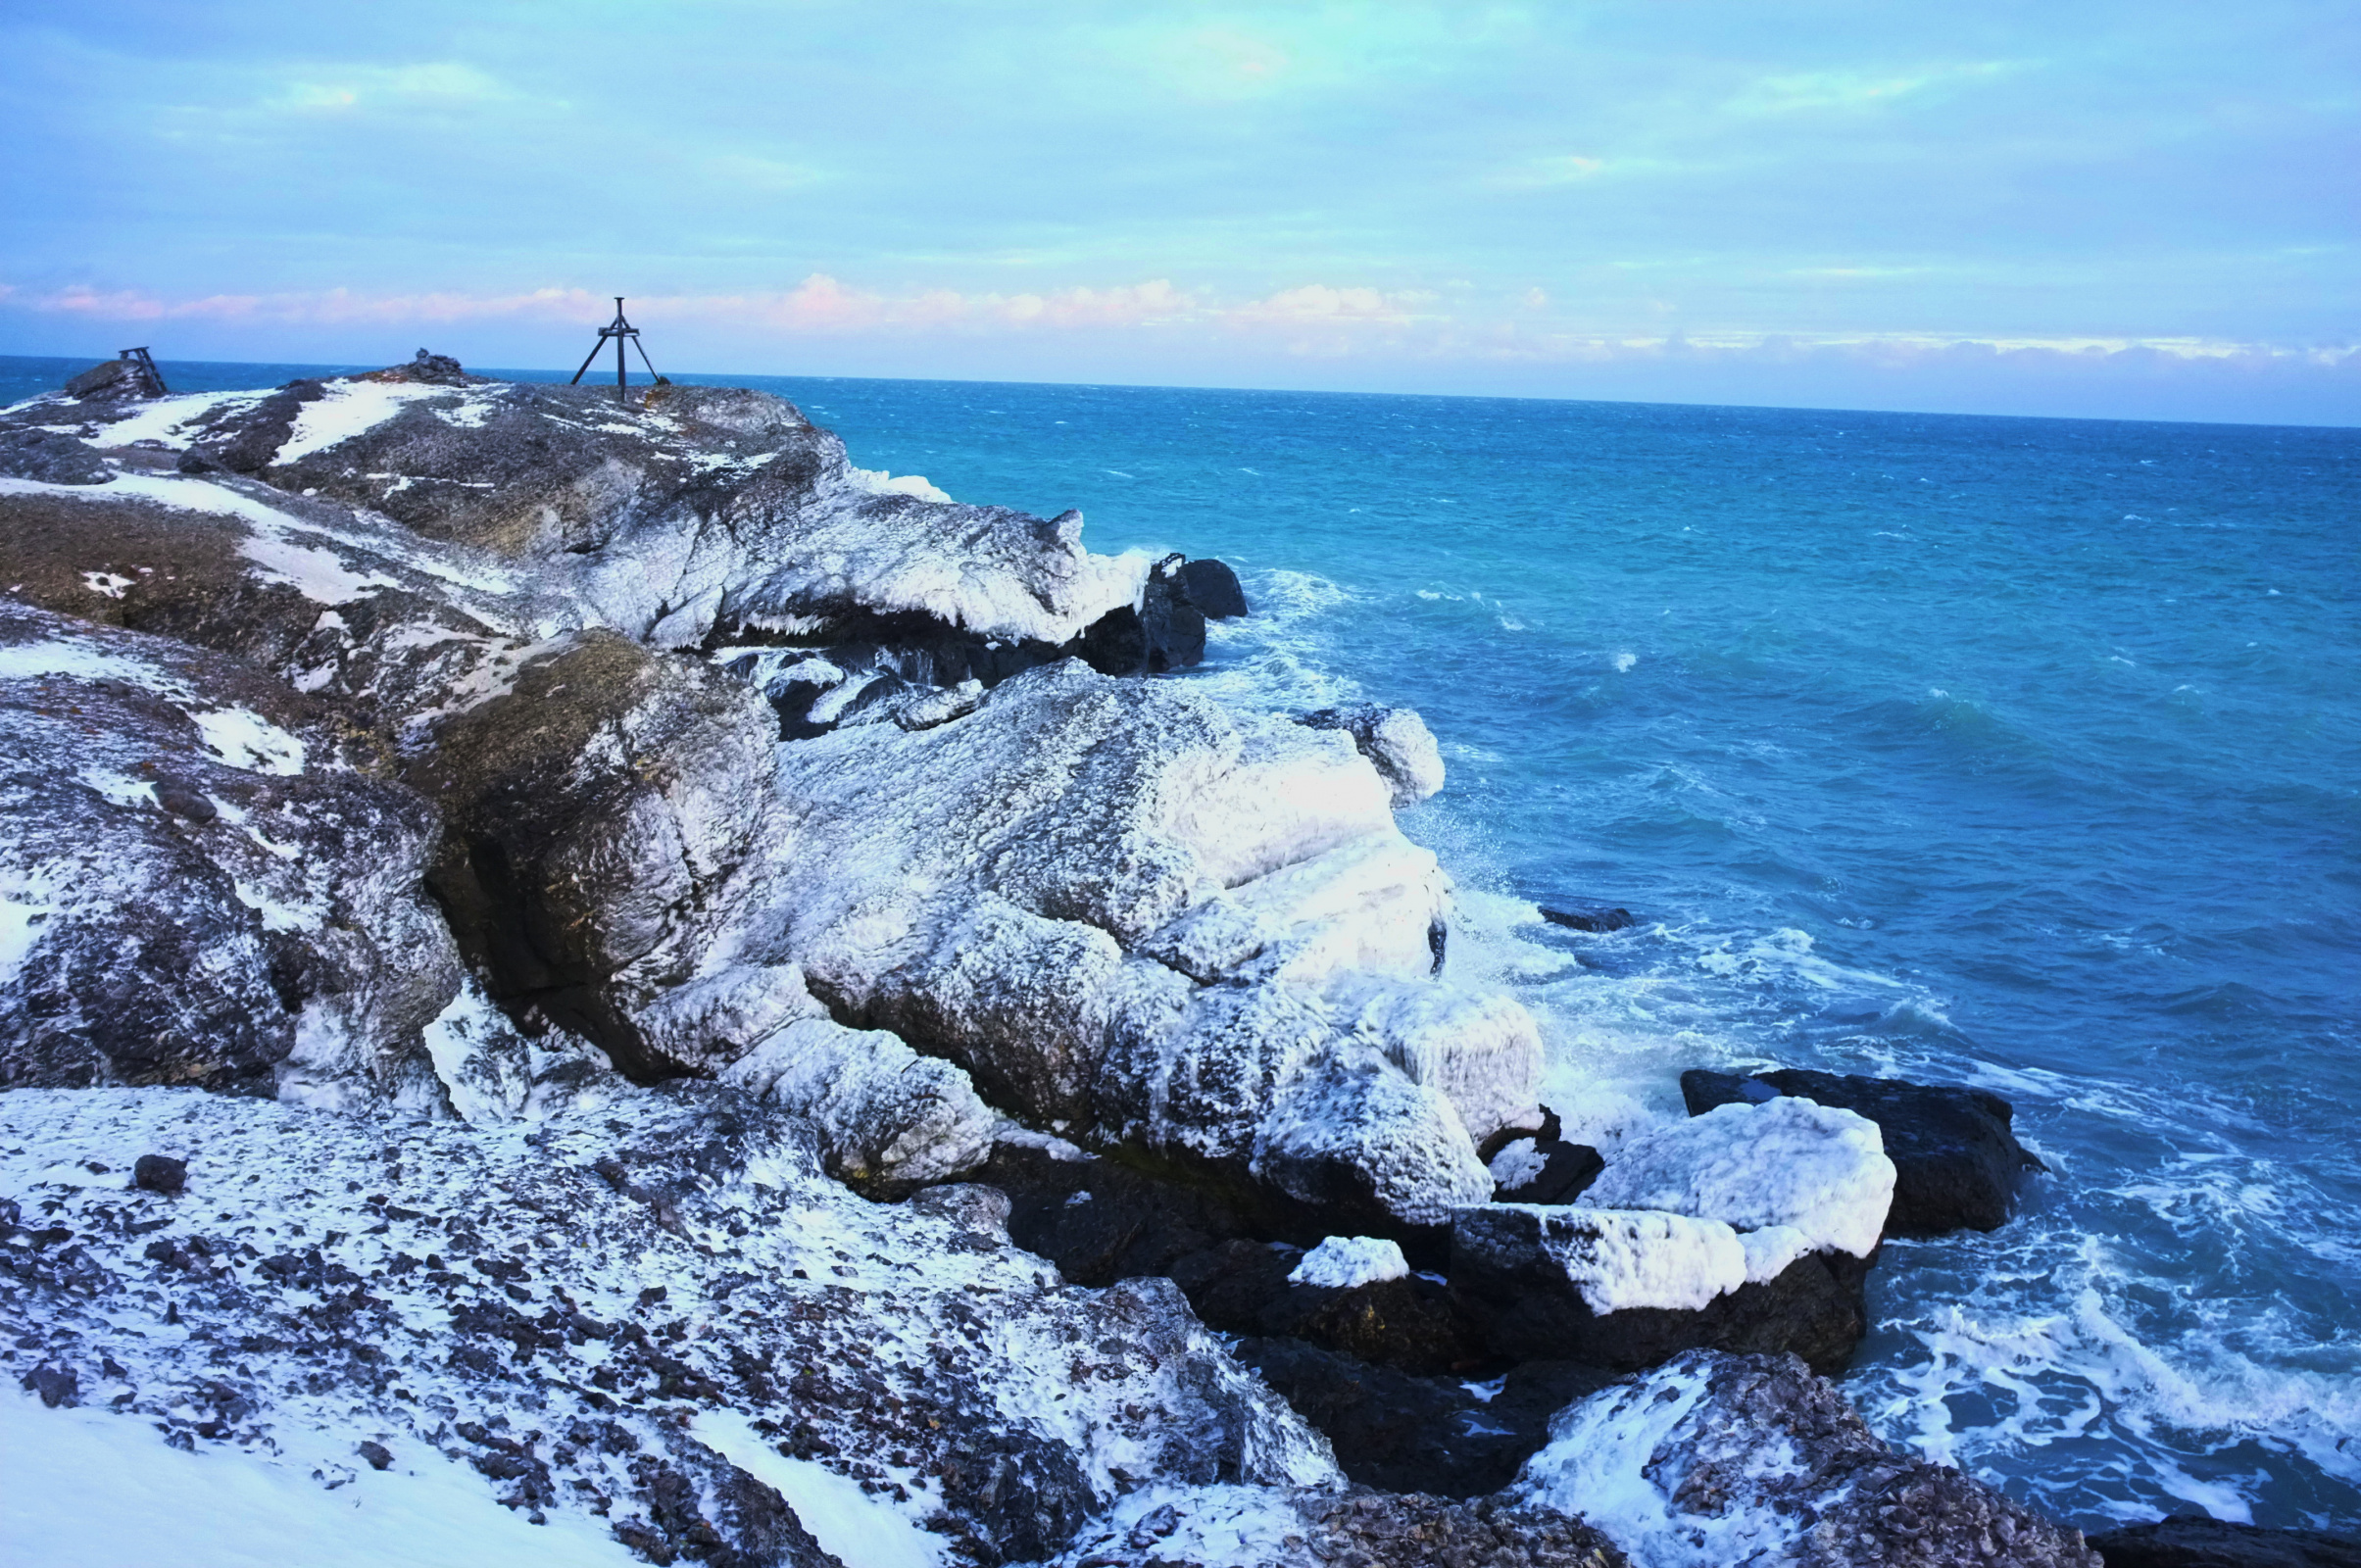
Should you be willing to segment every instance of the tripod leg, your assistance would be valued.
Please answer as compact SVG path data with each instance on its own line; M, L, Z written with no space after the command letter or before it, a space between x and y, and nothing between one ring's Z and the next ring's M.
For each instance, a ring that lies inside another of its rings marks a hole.
M594 347L568 384L578 384L592 362L597 356L603 347L606 334L602 331L600 343Z
M643 362L652 379L659 379L645 353L644 347L635 336L633 340L633 346L640 352Z

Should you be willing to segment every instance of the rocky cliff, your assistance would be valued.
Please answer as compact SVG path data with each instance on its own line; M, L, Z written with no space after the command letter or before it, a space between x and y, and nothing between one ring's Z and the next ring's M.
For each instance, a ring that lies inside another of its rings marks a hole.
M108 1406L177 1446L239 1448L363 1490L458 1462L522 1517L584 1520L651 1562L827 1563L876 1530L910 1561L1689 1563L1711 1542L1775 1542L1812 1561L2090 1563L2080 1540L1956 1475L1894 1457L1814 1375L1849 1356L1896 1184L1877 1120L1798 1093L1748 1095L1599 1156L1556 1142L1535 1024L1512 1000L1444 983L1451 884L1393 815L1443 785L1434 739L1403 710L1280 714L1225 710L1185 679L1212 619L1249 610L1221 564L1089 554L1076 513L1046 520L853 466L840 440L763 393L665 386L644 396L488 381L425 355L409 368L262 391L159 398L121 377L0 412L0 1298L17 1377L48 1406ZM1614 1379L1673 1358L1662 1396ZM1758 1440L1810 1463L1736 1458Z

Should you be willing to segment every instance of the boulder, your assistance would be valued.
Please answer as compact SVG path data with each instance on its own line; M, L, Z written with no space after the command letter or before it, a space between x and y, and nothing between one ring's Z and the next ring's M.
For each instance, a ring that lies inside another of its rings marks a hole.
M2089 1544L2108 1568L2361 1568L2361 1537L2303 1529L2269 1529L2186 1514L2151 1523L2121 1528L2090 1537Z
M1582 1517L1613 1541L1641 1568L1698 1568L1738 1562L1781 1562L1803 1568L2102 1568L2083 1538L1956 1470L1900 1454L1875 1436L1838 1390L1791 1356L1729 1355L1700 1349L1569 1406L1552 1421L1549 1444L1530 1458L1501 1500Z
M1572 910L1544 906L1537 906L1541 918L1552 924L1589 933L1606 933L1629 928L1637 924L1636 918L1625 908L1611 907Z
M1183 561L1172 573L1189 604L1207 619L1237 618L1250 614L1249 606L1235 571L1222 562L1208 558Z
M1681 1076L1683 1095L1693 1117L1724 1104L1758 1102L1781 1095L1852 1111L1877 1124L1895 1170L1894 1194L1888 1228L1892 1235L1925 1237L1964 1228L1991 1231L2007 1222L2027 1174L2043 1169L2041 1161L2018 1144L2011 1131L2012 1106L1998 1096L1973 1088L1925 1086L1900 1081L1790 1069L1744 1077L1694 1068Z
M1510 1204L1558 1204L1574 1202L1595 1181L1605 1165L1596 1149L1569 1143L1556 1136L1557 1118L1552 1114L1543 1130L1502 1129L1479 1150L1496 1184L1493 1202Z
M1868 1325L1863 1292L1869 1260L1839 1251L1812 1251L1756 1269L1740 1238L1724 1223L1655 1210L1604 1210L1592 1207L1490 1204L1461 1211L1452 1225L1449 1274L1455 1297L1494 1355L1568 1359L1622 1371L1649 1366L1698 1346L1745 1352L1792 1352L1831 1374L1844 1369Z
M63 389L65 398L79 401L111 402L159 398L166 395L166 389L152 363L144 357L126 353L112 361L103 362L72 377Z
M1485 1347L1445 1285L1409 1272L1329 1285L1301 1278L1305 1254L1284 1245L1234 1241L1176 1260L1169 1271L1204 1323L1220 1331L1250 1337L1296 1339L1374 1364L1421 1376L1478 1369L1486 1360Z

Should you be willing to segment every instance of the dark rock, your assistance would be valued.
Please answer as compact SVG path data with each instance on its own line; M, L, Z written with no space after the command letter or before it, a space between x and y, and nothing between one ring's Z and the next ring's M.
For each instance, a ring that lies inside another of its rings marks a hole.
M1635 1306L1595 1314L1544 1243L1545 1211L1516 1207L1489 1207L1463 1211L1453 1225L1449 1278L1494 1353L1513 1357L1560 1356L1628 1371L1655 1365L1684 1350L1698 1348L1756 1354L1794 1353L1827 1376L1842 1372L1866 1329L1865 1279L1874 1261L1840 1252L1816 1252L1799 1258L1772 1280L1743 1285L1696 1310Z
M1232 1239L1258 1234L1247 1211L1214 1192L1160 1179L1106 1158L1060 1159L1038 1148L1002 1142L986 1164L967 1179L999 1190L1010 1200L1007 1233L1017 1246L1051 1260L1069 1282L1098 1288L1125 1278L1166 1274L1180 1258L1209 1250Z
M384 1471L390 1467L393 1457L389 1449L373 1441L363 1441L357 1446L357 1451L373 1470Z
M151 1153L139 1156L134 1165L133 1187L169 1196L177 1196L185 1190L187 1167L185 1160Z
M156 780L155 791L159 806L169 813L200 824L217 819L219 808L203 795L179 780L160 777Z
M494 999L521 1016L537 1014L597 1043L624 1071L649 1079L708 1065L679 1059L646 1038L630 1016L636 1005L693 973L700 933L732 913L733 872L759 839L772 773L775 719L750 689L701 662L666 657L612 633L593 631L524 664L512 691L460 715L444 728L438 750L410 769L410 780L444 811L448 830L427 875L464 952L489 979Z
M1485 1347L1447 1287L1417 1275L1339 1289L1288 1283L1303 1254L1292 1247L1236 1240L1175 1260L1168 1272L1204 1322L1220 1331L1244 1336L1297 1339L1372 1363L1422 1376L1475 1368L1485 1360Z
M1684 1098L1692 1116L1738 1100L1756 1102L1785 1094L1854 1111L1878 1124L1897 1173L1889 1235L1930 1237L1964 1227L1989 1232L2007 1222L2025 1176L2044 1167L2018 1144L2011 1131L2012 1107L2005 1100L1982 1090L1790 1069L1743 1077L1693 1068L1681 1076Z
M31 425L0 426L0 475L61 485L92 485L104 483L113 477L113 470L88 445L71 435L60 434Z
M165 395L166 389L160 377L147 361L126 355L95 366L70 379L63 388L67 396L80 400L121 401L157 398Z
M1201 663L1205 646L1205 616L1190 600L1175 572L1181 558L1171 556L1153 569L1144 585L1140 615L1146 646L1145 672L1155 674Z
M996 1544L1002 1561L1028 1562L1055 1554L1076 1534L1094 1509L1088 1482L1070 1448L1013 1430L990 1434L945 1462L940 1476L945 1510L966 1523L975 1535Z
M45 1405L52 1408L78 1403L78 1376L73 1369L42 1365L25 1374L21 1380L22 1386L39 1396Z
M1508 1140L1494 1155L1515 1150L1540 1160L1540 1169L1516 1186L1501 1185L1496 1192L1495 1201L1503 1203L1569 1204L1596 1180L1604 1167L1603 1158L1595 1149L1549 1137L1537 1136Z
M1480 1496L1505 1486L1530 1455L1546 1443L1550 1419L1565 1403L1611 1384L1616 1374L1602 1368L1556 1360L1527 1361L1486 1384L1452 1377L1418 1377L1293 1339L1245 1339L1236 1348L1240 1359L1254 1367L1296 1411L1329 1438L1340 1467L1356 1483L1392 1491L1436 1493L1454 1497Z
M1629 1560L1613 1543L1583 1520L1551 1510L1522 1506L1492 1496L1459 1503L1418 1493L1391 1494L1354 1491L1308 1509L1307 1525L1315 1532L1314 1561L1347 1561L1358 1568L1425 1568L1442 1563L1453 1568L1628 1568Z
M2361 1568L2361 1537L2300 1529L2273 1530L2194 1516L2177 1516L2157 1522L2118 1529L2090 1537L2089 1543L2109 1568Z
M1584 910L1566 910L1539 906L1539 912L1545 920L1563 927L1593 933L1604 933L1630 928L1639 922L1628 910L1620 907Z
M1251 612L1235 571L1222 562L1209 558L1183 561L1174 573L1181 591L1191 605L1206 619L1245 617Z
M421 347L417 352L413 361L375 373L378 378L403 380L441 385L464 386L482 379L468 375L455 358L433 354Z
M1085 631L1070 650L1101 673L1119 676L1163 673L1202 662L1205 638L1205 615L1189 601L1174 570L1181 558L1172 556L1157 564L1147 576L1139 608L1121 607L1105 614Z

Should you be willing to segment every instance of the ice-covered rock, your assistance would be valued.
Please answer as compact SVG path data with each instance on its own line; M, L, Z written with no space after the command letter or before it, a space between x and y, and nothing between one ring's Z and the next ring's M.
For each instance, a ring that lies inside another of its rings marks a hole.
M1549 1444L1531 1458L1502 1500L1582 1517L1611 1539L1638 1568L1717 1568L1740 1562L1775 1562L1812 1568L1962 1568L1972 1564L2027 1568L2101 1568L2078 1532L2058 1526L1954 1469L1903 1456L1878 1439L1837 1390L1791 1357L1735 1356L1699 1350L1568 1407L1552 1424Z
M164 640L100 628L0 601L0 738L7 831L0 835L0 1074L8 1084L183 1083L266 1095L277 1088L331 1102L375 1092L425 1105L440 1097L420 1034L459 992L459 957L418 880L438 829L432 810L386 778L382 754L338 724L334 712L233 661Z
M915 734L885 726L845 728L779 750L777 891L741 950L798 961L840 1019L891 1030L964 1066L1001 1102L1078 1136L1258 1178L1299 1202L1355 1204L1381 1222L1434 1224L1491 1190L1469 1139L1531 1102L1540 1057L1530 1019L1508 1002L1449 991L1424 978L1446 891L1431 857L1400 839L1373 768L1340 737L1226 713L1193 691L1113 681L1070 661L1006 681L973 713Z
M1782 1230L1789 1235L1765 1238L1752 1254L1747 1278L1766 1279L1808 1250L1832 1250L1865 1258L1878 1249L1893 1197L1895 1177L1876 1124L1851 1111L1822 1106L1800 1098L1783 1097L1757 1104L1731 1102L1687 1120L1667 1123L1624 1144L1577 1202L1595 1208L1658 1209L1719 1221L1742 1232Z
M1412 710L1360 704L1317 710L1301 718L1306 726L1347 732L1387 780L1397 806L1415 804L1438 793L1445 784L1445 769L1437 742L1421 717Z
M1894 1194L1887 1230L1894 1235L1931 1236L1961 1228L1993 1230L2007 1221L2027 1174L2042 1169L2041 1162L2022 1148L2011 1131L2012 1108L2006 1101L1989 1091L1791 1069L1745 1077L1694 1068L1680 1077L1690 1114L1700 1115L1724 1103L1763 1102L1786 1095L1855 1112L1878 1124L1884 1150L1895 1166Z
M556 642L517 665L510 690L452 717L407 776L444 814L447 827L428 876L462 945L505 1008L577 1031L640 1076L717 1068L754 1041L639 1024L634 1014L704 971L717 936L764 887L748 866L768 832L774 746L768 712L752 691L699 662L654 652L610 632L590 632Z
M1410 1270L1398 1243L1389 1239L1360 1237L1330 1237L1305 1253L1287 1277L1290 1284L1342 1289L1404 1278Z
M1564 1357L1626 1370L1648 1366L1696 1346L1750 1352L1793 1351L1826 1372L1842 1370L1866 1327L1863 1288L1868 1263L1841 1250L1797 1250L1778 1259L1760 1253L1726 1223L1658 1209L1609 1209L1586 1204L1489 1204L1462 1210L1452 1221L1450 1275L1495 1353L1516 1356ZM1791 1242L1796 1233L1781 1227L1776 1239Z
M0 1365L12 1381L32 1376L156 1445L243 1451L304 1485L332 1484L371 1497L370 1444L401 1471L437 1471L526 1515L611 1535L645 1556L787 1563L762 1533L793 1520L845 1563L878 1562L888 1549L949 1547L978 1563L1050 1557L1141 1487L1269 1489L1282 1499L1337 1481L1324 1444L1199 1327L1167 1281L1077 1290L1006 1241L992 1206L956 1188L907 1207L869 1204L820 1174L795 1116L726 1087L687 1085L630 1093L595 1110L490 1127L307 1114L277 1103L169 1090L19 1091L0 1096L0 1223L25 1245L0 1248ZM150 1151L186 1159L186 1194L176 1199L130 1188L132 1156Z

